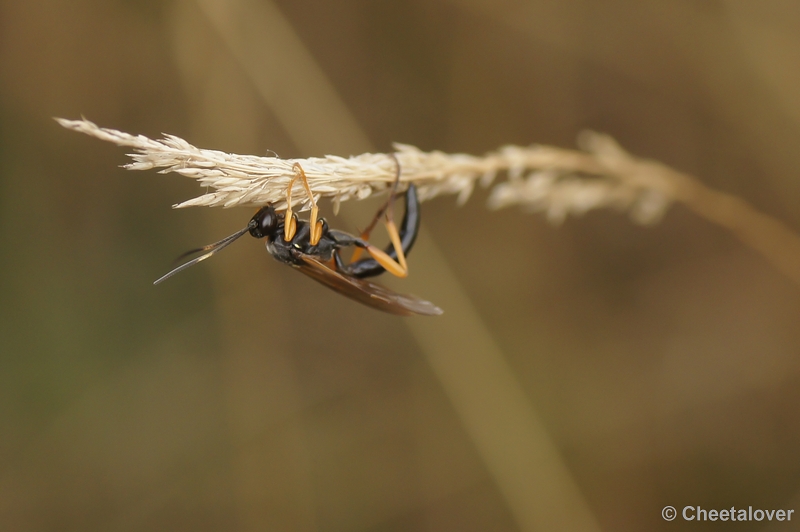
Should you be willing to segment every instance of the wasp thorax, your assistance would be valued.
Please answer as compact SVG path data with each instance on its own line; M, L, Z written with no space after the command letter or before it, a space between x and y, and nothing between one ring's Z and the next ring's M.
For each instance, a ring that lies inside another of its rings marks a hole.
M257 238L263 238L273 233L278 223L278 216L275 210L272 206L267 206L260 209L253 217L248 225L250 234Z

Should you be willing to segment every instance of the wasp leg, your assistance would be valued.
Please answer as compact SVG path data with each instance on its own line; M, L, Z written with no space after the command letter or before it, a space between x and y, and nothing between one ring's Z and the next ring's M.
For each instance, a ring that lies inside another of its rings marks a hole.
M292 210L291 201L292 186L299 177L311 203L310 224L311 230L310 241L311 245L316 245L321 238L323 230L323 222L318 219L318 207L315 201L306 176L300 164L294 162L293 169L295 174L290 183L287 190L287 207L285 217L287 221L285 225L284 239L289 242L294 236L296 229L296 218Z
M345 268L338 249L336 249L333 254L332 260L334 261L334 269L339 272L344 272Z
M382 250L370 244L366 249L371 256L388 272L398 277L405 278L408 274L408 268L401 248L395 248L399 250L399 262L395 260Z
M335 230L331 230L327 233L334 238L336 242L337 248L352 246L365 250L369 253L380 268L382 273L384 270L398 277L405 278L408 274L408 268L403 257L403 264L397 261L386 252L362 239L341 231ZM343 273L354 276L349 267L341 265L341 258L337 263L337 267L343 268Z
M400 180L401 168L399 161L396 155L392 152L391 156L394 160L396 165L396 174L387 200L377 212L368 226L360 233L360 237L365 241L369 239L371 233L378 221L384 214L393 212L393 205L398 185ZM353 253L350 260L352 264L359 260L363 250L360 248L356 248ZM388 215L387 216L387 220L389 220Z
M393 206L395 195L393 192L389 199L386 214L385 226L389 234L392 245L397 255L397 261L405 273L403 277L407 276L408 268L402 243L396 226L394 222L393 211ZM380 264L381 261L376 258Z
M285 215L284 239L287 243L293 238L296 232L297 219L295 214L292 209L292 201L291 199L293 186L298 176L296 173L290 182L286 192L286 201L287 205Z
M420 208L415 186L411 183L405 194L405 213L399 228L399 235L396 227L395 229L396 236L399 237L400 246L397 248L397 238L393 238L391 243L384 250L391 258L399 261L398 248L402 251L404 257L411 251L420 227ZM351 263L346 267L348 275L359 278L365 278L379 275L386 270L373 258L366 258ZM392 238L392 229L387 228Z

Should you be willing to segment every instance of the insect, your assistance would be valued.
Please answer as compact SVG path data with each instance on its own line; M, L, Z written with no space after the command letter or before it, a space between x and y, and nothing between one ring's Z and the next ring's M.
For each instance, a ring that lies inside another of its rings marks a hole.
M370 307L396 315L440 315L443 311L432 303L413 295L400 294L365 279L388 271L397 277L405 277L408 272L406 257L414 243L420 227L420 209L416 189L412 182L405 193L405 212L398 232L393 220L393 204L396 197L400 174L400 166L395 156L397 174L388 199L359 237L328 227L327 221L318 218L318 210L302 167L296 163L293 168L295 175L287 190L287 208L285 213L277 212L271 204L261 208L244 228L219 241L185 253L179 259L197 253L203 254L179 266L157 280L157 284L193 265L212 256L247 233L258 239L266 238L266 249L277 261L291 266L320 283L343 295ZM299 220L291 205L291 188L299 178L311 202L310 221ZM385 224L391 241L384 251L368 242L369 235L380 217L385 217ZM355 248L350 264L344 264L339 251L350 247ZM365 250L372 258L358 259Z

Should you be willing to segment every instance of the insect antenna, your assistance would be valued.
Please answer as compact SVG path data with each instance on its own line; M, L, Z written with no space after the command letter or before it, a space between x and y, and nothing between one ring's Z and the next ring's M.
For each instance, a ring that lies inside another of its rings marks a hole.
M210 257L226 247L245 234L251 229L252 222L244 228L229 236L224 238L219 241L199 248L193 249L184 253L174 260L176 262L188 256L198 253L205 253L177 267L155 281L153 284L156 285L162 282L176 274Z

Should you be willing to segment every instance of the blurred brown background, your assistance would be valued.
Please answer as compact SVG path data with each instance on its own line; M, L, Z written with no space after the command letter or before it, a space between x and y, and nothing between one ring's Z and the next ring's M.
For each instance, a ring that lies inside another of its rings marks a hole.
M362 147L389 152L393 140L444 151L480 154L507 143L570 146L584 127L609 133L631 151L693 174L712 187L738 195L797 230L800 225L800 4L789 1L588 0L276 1L6 0L0 3L0 313L0 529L12 531L176 530L429 531L528 530L524 496L490 457L514 437L469 418L469 392L503 395L458 357L473 346L453 342L453 330L482 335L524 394L518 415L536 420L554 453L537 455L577 491L557 504L603 530L676 530L704 524L662 521L663 506L800 508L800 290L729 234L677 206L654 228L635 227L623 213L597 212L552 228L539 216L484 209L485 190L459 209L449 197L424 204L424 225L433 241L411 254L411 277L391 286L417 293L445 307L444 317L400 319L352 303L271 260L261 244L249 239L158 287L150 285L182 250L216 240L241 227L252 214L247 210L170 209L171 205L203 191L182 176L122 171L125 150L57 127L50 117L80 118L132 133L178 135L203 148L287 157L359 153ZM364 135L358 146L335 127L335 115L301 118L302 109L316 109L309 81L287 77L281 39L269 49L253 35L279 36L267 25L284 20ZM353 231L353 220L368 220L375 205L345 205L333 225ZM450 294L427 264L436 247L460 292ZM298 86L284 104L264 87L276 80ZM461 396L442 383L464 369ZM233 6L239 17L231 24L214 16ZM521 466L520 482L539 482ZM765 523L745 523L738 530L761 530ZM533 522L543 513L533 498Z

